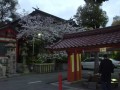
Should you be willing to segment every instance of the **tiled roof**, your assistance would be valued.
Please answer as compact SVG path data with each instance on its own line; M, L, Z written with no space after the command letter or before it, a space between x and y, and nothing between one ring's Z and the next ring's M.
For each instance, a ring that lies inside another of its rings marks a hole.
M112 44L113 45L120 44L120 25L116 26L114 26L103 28L93 30L89 31L81 32L77 33L69 34L64 35L63 39L53 45L48 48L52 49L57 50L65 49L63 50L70 48L84 48L97 47L108 46Z
M30 15L34 15L39 14L49 17L51 17L55 18L60 21L68 21L66 20L61 18L54 15L48 13L35 8L32 8L36 10L31 13L30 14Z

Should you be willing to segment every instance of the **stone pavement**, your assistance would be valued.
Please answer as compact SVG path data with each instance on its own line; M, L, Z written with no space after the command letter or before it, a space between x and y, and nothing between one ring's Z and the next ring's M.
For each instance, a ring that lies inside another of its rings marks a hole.
M99 83L97 86L99 87L96 88L96 83L95 82L91 82L87 83L89 82L85 79L83 79L77 82L72 83L68 83L67 80L63 80L62 83L63 90L102 90L101 87L101 86ZM116 87L112 87L112 90L120 90L120 84L119 82L119 86L115 88ZM53 85L58 86L58 82L53 82L55 83L50 83ZM63 89L66 88L68 89Z
M76 83L69 83L69 82L67 82L67 80L64 80L62 81L62 88L63 88L63 90L89 90L86 88L85 87L81 86L82 83L81 82L76 82ZM58 82L51 83L52 85L58 86ZM64 89L65 88L65 89ZM67 89L66 89L67 88Z
M67 75L66 71L63 72L60 73L62 73L62 77L63 79L62 84L63 90L96 90L95 86L96 88L96 86L95 82L88 83L90 84L88 85L87 79L85 78L86 73L83 73L83 76L85 77L82 78L83 79L77 82L72 83L68 83L66 79ZM45 78L49 76L52 78L53 78L51 82L51 78L50 80L48 79L45 80L49 80L50 83L47 83L52 85L50 86L54 85L52 86L57 86L58 88L58 81L57 83L58 79L58 72L53 72L55 73L41 74L39 75L44 76L45 76ZM118 88L113 88L113 90L120 90L120 83ZM101 90L101 87L99 83L98 88L97 90ZM22 75L17 74L10 77L20 76ZM52 76L54 77L51 77Z

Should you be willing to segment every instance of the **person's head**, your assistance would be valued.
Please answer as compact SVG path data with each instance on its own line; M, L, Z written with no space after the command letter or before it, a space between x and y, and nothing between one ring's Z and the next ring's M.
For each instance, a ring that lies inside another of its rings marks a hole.
M105 59L109 58L108 57L107 54L104 54L103 57Z

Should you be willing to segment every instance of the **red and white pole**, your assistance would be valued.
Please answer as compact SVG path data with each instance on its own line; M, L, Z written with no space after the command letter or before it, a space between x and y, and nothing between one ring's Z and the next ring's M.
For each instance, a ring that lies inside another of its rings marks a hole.
M59 83L59 90L62 90L62 73L60 72L58 77Z

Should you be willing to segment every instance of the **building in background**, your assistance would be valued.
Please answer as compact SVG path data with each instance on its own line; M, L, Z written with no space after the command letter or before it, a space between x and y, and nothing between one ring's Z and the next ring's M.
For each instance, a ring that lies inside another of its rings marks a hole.
M1 76L6 76L7 73L12 74L16 73L16 66L18 51L16 36L17 32L16 32L11 24L1 27L0 28L0 60L1 68L0 66L1 71L0 69Z

